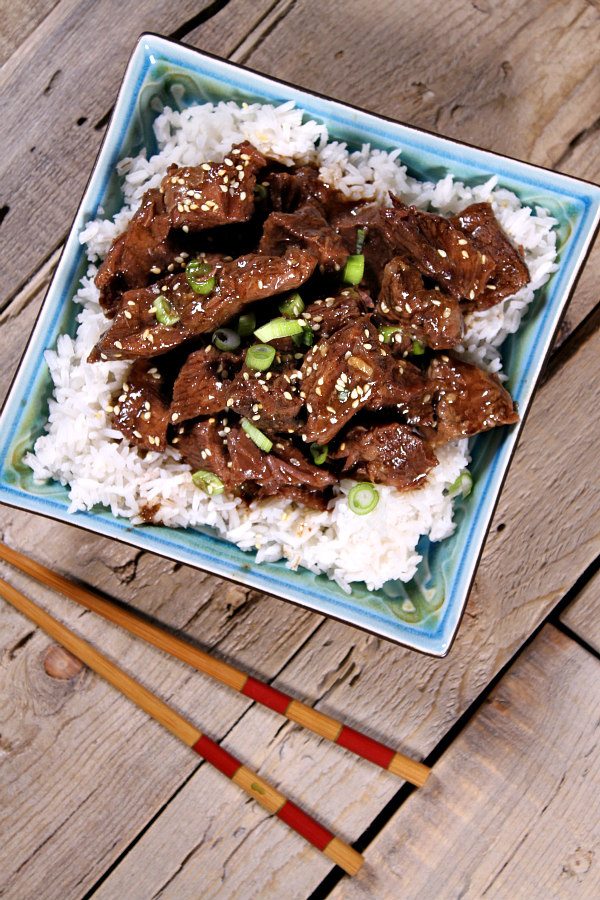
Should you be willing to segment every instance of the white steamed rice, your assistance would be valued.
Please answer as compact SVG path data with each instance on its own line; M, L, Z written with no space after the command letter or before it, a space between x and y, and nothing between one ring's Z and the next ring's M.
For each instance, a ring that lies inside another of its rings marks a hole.
M472 202L489 201L510 239L523 247L532 283L490 310L468 316L461 355L502 376L499 348L507 335L516 331L527 306L555 268L555 222L544 209L523 207L513 193L496 187L496 177L473 189L447 176L437 183L416 181L400 162L400 150L385 152L365 146L351 153L343 143L328 140L327 129L313 121L302 122L302 113L290 102L277 107L264 105L204 104L180 112L165 108L154 124L159 153L147 160L145 154L120 161L126 205L112 220L98 219L87 224L79 238L86 246L91 265L74 300L82 306L76 338L60 335L56 349L45 354L55 389L46 430L26 459L38 480L54 479L69 486L70 510L83 510L101 504L139 524L143 507L159 505L155 520L170 527L210 526L244 550L256 550L257 561L285 559L288 566L326 573L348 592L353 581L364 581L372 591L392 579L411 580L421 559L415 548L422 534L437 542L453 533L452 501L444 492L469 463L468 444L464 439L438 449L439 463L421 489L405 492L379 485L380 504L366 518L351 513L345 497L354 482L344 480L326 512L308 510L282 498L257 501L248 506L230 495L209 497L193 485L189 468L181 462L174 448L142 455L111 426L105 407L123 382L129 366L127 362L86 363L87 355L107 326L93 281L97 264L126 225L147 188L158 186L169 164L195 164L206 159L220 160L233 143L248 139L263 152L288 164L310 162L319 165L321 177L354 199L365 197L387 203L390 190L414 205L451 215Z

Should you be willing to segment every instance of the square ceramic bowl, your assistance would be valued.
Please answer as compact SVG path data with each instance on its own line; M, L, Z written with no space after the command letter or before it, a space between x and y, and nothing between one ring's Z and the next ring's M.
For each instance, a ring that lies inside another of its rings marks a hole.
M74 335L78 308L71 302L87 264L78 236L86 222L96 217L100 207L110 216L124 204L115 167L121 157L157 150L151 124L163 105L180 107L207 101L266 102L276 104L292 99L311 118L325 123L332 138L346 141L352 149L366 142L381 149L400 148L410 174L425 180L437 180L449 172L472 186L497 174L500 185L516 193L524 204L544 206L558 221L559 268L538 294L518 332L503 344L504 367L509 377L508 386L524 418L554 335L595 232L600 214L600 187L427 133L291 86L154 35L142 35L131 57L106 136L52 283L0 419L0 501L36 513L40 513L263 590L437 657L447 654L457 630L499 493L522 426L490 432L477 438L472 449L475 487L468 499L457 502L454 536L436 545L423 540L419 548L424 559L410 584L390 583L374 593L359 583L348 596L332 581L304 570L292 571L281 562L256 564L254 556L217 537L210 529L172 530L155 525L135 526L100 507L88 512L69 513L68 489L57 483L37 484L22 459L44 429L52 385L43 355L64 331Z

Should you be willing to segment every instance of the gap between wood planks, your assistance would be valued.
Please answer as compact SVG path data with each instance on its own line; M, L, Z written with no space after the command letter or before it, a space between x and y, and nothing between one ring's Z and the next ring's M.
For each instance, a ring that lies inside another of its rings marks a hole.
M600 557L598 557L583 573L544 619L492 679L442 738L423 762L433 767L468 724L477 714L495 688L541 632L546 625L551 624L595 658L600 659L600 654L579 635L573 631L561 621L560 616L592 579L600 569ZM362 854L417 788L406 782L383 808L352 846ZM309 896L307 900L325 900L336 886L343 878L345 873L335 866Z

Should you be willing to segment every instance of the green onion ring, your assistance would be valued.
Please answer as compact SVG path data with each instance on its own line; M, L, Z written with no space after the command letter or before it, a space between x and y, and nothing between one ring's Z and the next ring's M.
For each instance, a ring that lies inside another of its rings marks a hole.
M356 483L348 494L348 504L351 511L358 515L364 515L373 511L379 502L379 494L372 483L368 482Z
M246 351L245 362L247 367L254 370L261 371L268 370L272 364L276 354L275 348L269 345L260 343L253 345Z

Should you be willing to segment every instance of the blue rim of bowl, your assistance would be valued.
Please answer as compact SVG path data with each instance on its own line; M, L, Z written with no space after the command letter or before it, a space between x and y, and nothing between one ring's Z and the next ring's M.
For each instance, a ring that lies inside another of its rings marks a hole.
M375 123L386 123L406 129L413 135L423 134L432 137L438 146L434 149L439 151L441 144L447 158L461 164L467 164L483 171L483 161L505 160L518 166L520 170L513 172L507 172L521 182L541 186L538 179L524 177L523 170L531 174L546 172L550 176L551 186L546 182L543 186L545 190L572 200L576 199L584 205L585 209L579 221L577 238L583 241L575 261L570 260L570 271L568 277L559 269L556 275L566 277L566 286L561 289L562 299L556 313L556 321L551 333L546 337L546 347L542 361L538 362L536 379L530 379L526 406L520 422L511 433L504 451L503 467L492 498L486 502L483 497L477 510L462 555L467 560L469 571L458 615L449 623L447 617L440 619L441 633L427 635L418 629L412 629L408 623L402 622L401 626L406 633L415 633L420 641L420 646L409 639L404 639L388 633L387 629L375 629L369 626L368 622L382 618L372 611L366 616L364 611L357 609L353 612L355 619L349 619L347 615L338 615L330 606L343 605L332 597L326 597L325 604L330 608L323 610L324 598L316 591L312 592L317 599L317 603L310 602L305 589L303 599L296 599L281 590L288 586L280 584L280 578L272 578L263 569L263 564L252 564L239 566L236 574L221 570L221 565L215 565L215 557L210 557L210 563L204 568L214 574L237 583L244 583L269 592L297 605L303 606L367 631L414 650L442 658L450 651L465 611L467 600L484 547L494 513L524 424L531 406L533 395L539 385L541 372L547 359L570 298L573 293L599 227L600 208L596 208L595 221L587 221L592 203L589 190L586 196L578 192L565 193L565 184L574 187L581 185L591 186L598 194L598 201L600 205L600 191L596 185L586 180L560 174L546 168L525 163L512 157L484 150L466 142L445 138L425 129L415 127L382 115L375 114L350 104L338 101L314 91L307 90L279 79L266 76L242 65L224 60L212 54L200 51L181 42L168 39L152 33L144 33L139 38L130 57L117 98L110 117L108 126L101 144L89 178L58 263L56 271L48 290L46 297L60 277L71 279L82 262L76 255L67 273L62 271L66 253L73 254L73 248L78 249L75 239L75 230L79 221L97 213L98 202L93 210L84 209L84 203L95 181L102 180L97 166L109 140L116 146L121 144L126 125L122 125L118 135L112 133L113 123L116 119L116 114L121 112L120 107L125 105L127 96L134 102L149 67L160 59L161 61L194 69L193 60L176 60L169 57L169 52L178 51L196 58L207 59L218 67L246 72L255 80L250 89L259 91L261 82L264 87L280 86L301 96L294 98L298 106L303 107L302 97L313 97L324 102L329 106L339 107L341 111L355 111L369 120L368 124L372 133L376 133ZM75 525L93 533L111 537L124 543L131 544L172 559L174 554L162 551L156 545L170 546L168 542L155 533L150 536L148 546L144 530L130 524L126 525L117 519L109 526L104 524L103 516L93 512L87 513L65 513L62 503L59 511L55 514L36 507L35 501L19 502L10 499L10 494L14 493L21 497L27 498L28 494L16 492L5 483L0 485L0 501L7 505L37 513L49 518ZM2 418L4 418L11 404L13 389L28 357L32 339L37 336L38 326L45 310L46 298L42 304L19 366L12 381L1 411ZM203 568L197 558L193 558L181 545L172 546L181 561L198 568ZM478 160L460 158L447 152L450 147L467 147L476 153ZM329 108L326 114L317 114L316 118L324 118L327 123L336 119L348 125L348 118L336 117ZM46 324L46 335L52 333L62 310L58 307L52 320ZM475 530L479 546L477 554L472 557L469 550ZM500 447L495 453L491 463L493 471L497 468L500 462ZM212 72L204 75L220 82L227 81L222 74ZM269 102L282 102L284 98L269 97L270 91L265 90L263 98ZM144 63L136 77L134 85L130 85L135 66ZM132 539L114 532L135 534L137 539ZM11 444L11 434L4 442L4 450ZM425 153L431 153L434 148L423 146ZM193 552L198 556L203 557L203 553L196 548ZM45 506L52 505L48 498L43 498ZM499 167L493 166L487 171L498 172ZM224 539L211 539L222 546ZM252 578L252 569L258 570L258 575ZM460 571L455 580L461 584ZM359 130L361 122L356 122L355 127ZM91 519L95 525L86 524ZM389 134L381 135L389 140ZM459 566L461 570L463 563L462 559ZM36 377L34 371L31 381ZM356 621L367 618L367 621ZM524 375L523 382L528 379ZM483 526L480 522L484 518Z

